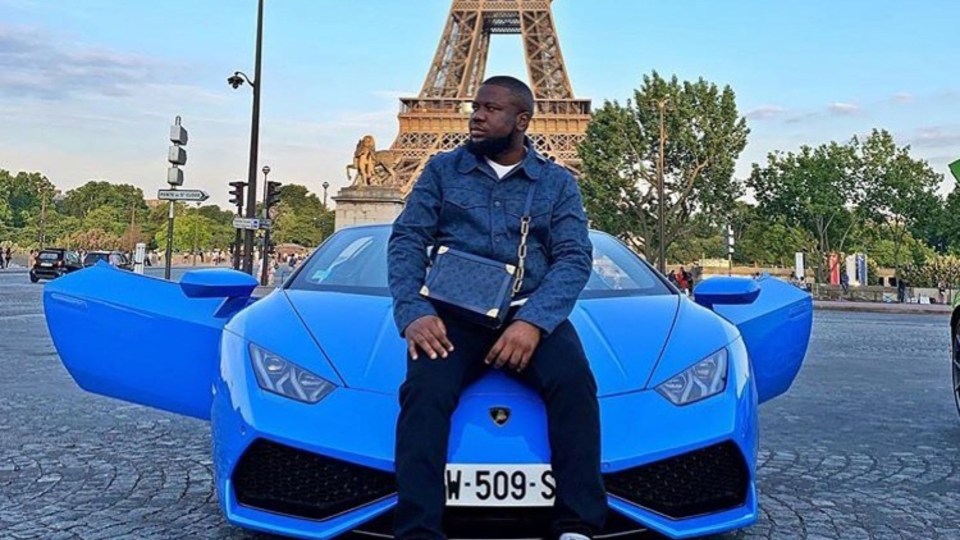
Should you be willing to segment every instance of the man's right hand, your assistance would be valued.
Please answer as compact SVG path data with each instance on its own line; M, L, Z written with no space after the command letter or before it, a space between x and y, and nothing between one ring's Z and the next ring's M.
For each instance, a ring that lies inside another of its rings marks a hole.
M415 320L407 326L404 333L407 343L409 356L414 360L418 360L418 348L435 361L439 357L446 358L449 351L453 351L454 347L447 337L445 325L440 318L434 315L428 315Z

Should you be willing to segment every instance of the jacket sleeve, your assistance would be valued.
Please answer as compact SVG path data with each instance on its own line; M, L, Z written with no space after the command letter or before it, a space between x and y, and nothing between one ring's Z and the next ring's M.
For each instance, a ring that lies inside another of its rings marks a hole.
M407 198L405 207L394 223L388 245L388 281L393 300L394 318L401 337L409 324L420 317L437 314L429 300L420 296L419 292L424 283L428 263L427 248L434 243L440 216L441 196L439 177L431 160L426 166Z
M551 264L544 278L525 303L518 311L515 319L523 320L540 328L544 335L548 335L570 315L580 293L586 285L592 270L592 245L590 241L587 220L578 186L573 176L568 176L568 181L563 190L552 215L549 259Z

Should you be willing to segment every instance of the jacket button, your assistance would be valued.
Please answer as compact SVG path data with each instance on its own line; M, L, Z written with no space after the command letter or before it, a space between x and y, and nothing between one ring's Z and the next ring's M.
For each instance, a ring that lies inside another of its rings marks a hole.
M499 243L500 242L502 241L502 236L498 235L495 237L495 241Z
M498 208L501 206L501 201L497 200L495 201L494 202L494 206Z

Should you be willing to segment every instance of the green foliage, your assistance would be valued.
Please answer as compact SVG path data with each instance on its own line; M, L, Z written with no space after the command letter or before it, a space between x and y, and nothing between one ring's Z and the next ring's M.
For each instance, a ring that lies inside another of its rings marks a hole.
M216 230L217 224L195 210L190 210L176 216L174 221L173 242L172 249L177 252L191 252L201 249L209 249L212 245ZM155 234L154 240L159 250L165 250L167 245L167 230L164 228Z
M939 204L939 199L935 192L943 176L935 173L926 161L911 158L910 147L898 147L890 134L884 130L874 130L860 146L863 185L868 186L868 192L862 206L867 217L878 223L885 223L891 231L894 244L894 266L899 271L901 250L912 226L923 221L925 213ZM919 255L917 251L911 250L910 254L915 260ZM855 137L854 144L860 143Z
M943 286L954 289L960 288L960 258L954 256L932 255L924 260L906 265L903 270L903 276L913 287L936 287Z
M581 185L586 209L592 226L620 237L654 261L658 253L657 238L659 205L663 204L666 248L679 239L690 237L695 226L691 218L699 212L718 220L730 211L743 189L733 177L735 161L746 145L748 131L745 120L738 113L733 90L728 86L722 89L704 80L680 82L675 76L668 81L654 72L644 77L643 85L625 105L608 101L595 112L579 151L583 164L584 181ZM657 166L660 155L660 132L661 110L658 104L666 99L663 111L664 139L663 163L664 201L657 200Z
M110 250L121 249L124 247L120 237L98 228L72 232L71 233L59 239L57 245L74 249L95 250Z
M126 214L128 222L133 210L142 211L147 210L142 190L134 186L126 184L114 184L104 181L91 181L78 188L68 191L60 206L63 213L83 219L90 213L99 208L103 207L114 208L117 212Z
M22 171L13 176L9 171L0 169L0 198L3 202L0 208L0 218L3 222L5 230L22 228L26 226L31 215L35 214L39 215L41 208L45 205L49 207L53 207L53 199L56 194L56 190L52 183L39 172L28 173Z
M912 227L922 223L926 212L940 203L934 192L941 178L923 161L910 157L909 147L898 147L887 131L875 130L862 142L855 137L845 144L833 142L815 147L803 146L798 153L775 152L768 155L766 166L755 165L746 184L755 192L759 214L769 221L782 220L784 224L810 233L815 241L813 248L819 280L824 278L823 262L829 252L844 252L859 230L869 223L876 224L893 244L893 266L898 266L904 245ZM915 258L925 256L924 251L913 245L902 254Z
M102 205L88 212L82 219L83 227L87 230L99 230L107 232L118 237L123 234L128 224L124 220L130 218L125 215L121 209L106 205Z
M279 191L280 197L276 209L272 238L277 244L288 243L295 243L303 246L312 247L318 245L333 232L333 224L334 212L324 207L322 201L314 194L308 192L306 187L300 185L293 184L282 186Z

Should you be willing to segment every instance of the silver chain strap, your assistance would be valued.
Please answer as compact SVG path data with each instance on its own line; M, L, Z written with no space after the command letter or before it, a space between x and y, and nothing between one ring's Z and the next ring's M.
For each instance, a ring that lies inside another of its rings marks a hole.
M527 240L531 218L525 215L521 220L521 240L518 249L518 264L516 278L513 286L512 295L518 295L521 289L524 276L524 266L527 253Z

